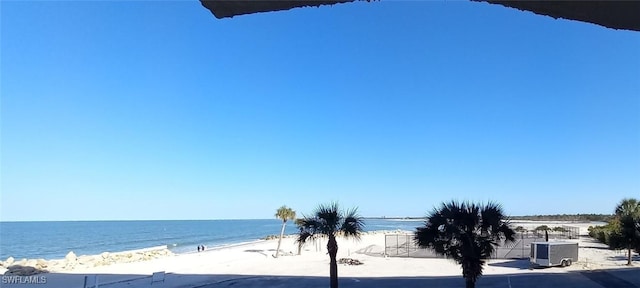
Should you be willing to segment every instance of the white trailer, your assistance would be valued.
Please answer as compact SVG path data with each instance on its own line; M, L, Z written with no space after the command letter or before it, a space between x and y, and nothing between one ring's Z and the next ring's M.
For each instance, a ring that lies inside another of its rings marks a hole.
M535 242L531 243L530 263L546 267L557 266L563 266L561 267L569 266L574 262L578 261L578 243L570 242Z

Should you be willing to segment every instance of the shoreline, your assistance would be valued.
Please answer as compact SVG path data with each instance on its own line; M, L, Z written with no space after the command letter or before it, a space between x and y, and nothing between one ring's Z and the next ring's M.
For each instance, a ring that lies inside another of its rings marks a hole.
M127 250L111 251L107 250L94 254L80 254L75 257L92 257L99 256L105 253L109 253L111 255L121 255L131 253L141 253L160 250L166 250L170 252L174 255L185 255L203 253L196 250L197 245L192 246L195 249L190 249L183 252L177 252L171 247L176 247L175 244L166 244L162 245L159 245L133 249ZM261 243L273 240L278 240L279 237L268 239L264 239L267 237L262 237L264 238L215 245L211 246L205 246L206 248L205 252L221 250ZM0 267L7 267L2 264L10 258L13 258L15 262L26 260L27 261L35 260L54 261L61 261L65 260L65 257L50 258L37 257L29 258L15 258L10 254L6 259L0 259ZM383 234L396 233L409 233L414 231L400 229L392 230L386 230L372 230L363 232L363 235L385 233ZM297 236L297 234L285 234L282 240ZM75 254L75 251L69 250L66 255L72 252ZM190 247L190 245L182 247Z
M175 255L185 255L203 253L196 250L197 245L193 245L193 249L181 251L174 248L176 244L166 244L133 249L117 251L103 251L96 254L83 254L76 257L89 257L98 256L107 253L114 255L120 255L130 253L138 253L159 250L166 250ZM589 222L577 221L547 221L525 220L516 220L510 222L511 226L520 226L516 224L525 224L526 228L533 228L535 224L568 224L566 225L577 224L580 226L587 224L591 224L586 227L581 227L580 234L587 233L586 228L590 226L604 225L606 222L593 221ZM272 240L278 240L279 237L267 238L275 235L267 235L262 238L237 242L225 243L211 246L207 246L204 252L228 249L266 242ZM379 230L364 231L364 235L372 234L409 233L415 232L412 230L406 230L400 229L390 230L383 229ZM65 257L51 258L35 257L33 258L26 258L14 259L15 262L24 260L28 261L33 260L56 261L66 260ZM380 220L386 220L414 222L420 221L415 219L391 219L389 218ZM0 267L7 267L3 264L10 258L14 257L10 255L5 259L0 259ZM283 239L294 237L298 234L285 234ZM184 247L190 247L191 245L181 246ZM75 252L71 249L67 254L71 252Z
M151 253L159 251L167 251L174 255L181 255L196 254L205 252L222 250L245 246L270 241L265 239L256 239L258 240L245 241L218 245L210 247L206 245L206 250L200 252L196 251L177 252L173 252L169 245L160 245L142 248L118 251L105 251L95 254L87 254L77 255L76 258L87 257L95 257L103 255L106 253L109 255L117 256L129 254ZM64 261L67 257L55 258L21 258L18 260L11 256L4 260L0 259L0 267L4 267L4 263L10 258L14 259L14 263L22 261L42 260L47 261ZM72 249L67 254L71 253L76 254ZM285 235L283 238L291 237L291 235Z
M124 263L132 263L141 262L170 257L179 257L185 255L198 255L207 254L211 252L221 252L240 249L255 246L261 246L278 241L278 237L271 239L258 239L224 244L208 247L205 251L199 252L196 249L182 252L174 252L169 245L162 245L136 249L112 252L108 251L90 255L83 255L77 256L71 251L63 258L46 259L40 258L23 258L19 260L9 257L5 260L0 259L0 268L2 273L6 272L12 266L17 266L26 267L26 270L18 273L32 275L41 273L71 271L78 269L88 269L96 267L117 265ZM600 223L577 223L570 221L528 221L515 221L510 224L567 224L579 224L580 234L584 235L588 226L596 225ZM413 233L413 230L408 230L397 229L393 230L375 230L363 232L363 236L371 236L391 234L400 234ZM283 237L283 242L294 242L296 234L288 234ZM381 241L377 243L378 249L384 251L384 236ZM321 244L314 243L316 252L324 249ZM297 247L283 254L291 255L296 254ZM357 250L348 249L349 254ZM263 255L268 255L267 251L263 251Z
M193 254L204 253L212 251L217 251L221 250L234 248L238 247L247 246L264 242L268 241L270 240L264 239L257 239L259 240L246 241L234 243L227 244L223 244L209 247L205 245L206 249L203 251L190 251L186 252L174 253L176 255L186 255ZM285 235L283 239L287 237L289 235Z
M185 255L201 255L216 252L221 252L263 245L278 241L279 237L269 239L260 239L224 244L208 247L203 251L199 251L173 252L168 245L161 245L143 248L120 251L105 251L97 254L81 255L76 255L73 251L69 251L65 257L48 259L42 258L26 258L16 259L11 256L4 260L0 259L0 275L9 272L17 275L26 276L47 273L72 272L79 269L80 270L130 263L137 263L171 257L179 257ZM413 231L397 229L395 230L375 230L363 232L363 236L368 235L391 234L410 233ZM289 234L283 236L283 242L294 242L297 234ZM292 250L282 255L284 256L293 255ZM322 244L315 249L320 250L324 249ZM15 270L12 270L12 265Z
M273 257L278 244L278 239L249 241L209 248L203 252L193 252L168 255L143 261L114 263L102 266L78 265L69 270L53 271L29 277L45 277L47 282L32 286L23 284L10 285L6 288L47 287L82 288L86 277L96 277L101 286L112 288L143 288L154 282L154 273L161 273L164 283L158 287L220 287L216 285L230 281L239 288L264 287L271 285L281 285L284 280L292 287L307 287L311 278L323 282L328 275L329 258L326 249L326 239L320 239L306 243L302 248L301 254L297 253L298 246L293 235L283 237L280 258ZM409 279L427 278L432 279L460 279L461 267L449 259L397 257L385 256L386 235L411 232L394 230L377 230L363 233L360 241L338 237L338 248L337 259L345 258L356 260L363 265L339 264L340 281L362 280L401 277ZM540 269L530 269L529 259L488 259L485 267L485 276L496 275L538 275L542 277L551 277L546 275L565 275L572 272L581 272L600 271L604 269L626 269L624 253L609 249L603 244L583 235L579 239L571 240L579 243L579 258L573 265L565 268L555 267ZM5 274L5 268L0 266L0 274L11 275L16 274ZM639 269L639 257L632 269ZM114 254L129 254L126 250ZM581 230L587 228L582 224ZM141 251L149 253L149 249Z
M95 255L106 251L119 252L165 245L174 253L181 254L198 250L196 245L205 245L209 247L225 246L265 239L268 235L279 236L282 222L275 219L260 219L231 221L232 220L174 221L146 221L134 220L128 221L124 227L113 221L54 221L0 222L0 239L0 262L12 256L16 259L61 259L70 251L82 255ZM371 219L367 223L366 230L412 229L419 224L401 221ZM285 234L294 234L299 231L292 223L286 226Z

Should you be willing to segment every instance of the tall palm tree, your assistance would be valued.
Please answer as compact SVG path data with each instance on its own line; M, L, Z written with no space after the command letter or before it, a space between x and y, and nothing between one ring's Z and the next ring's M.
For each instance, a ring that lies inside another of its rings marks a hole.
M616 217L620 225L619 241L614 245L620 248L626 248L628 251L627 265L632 265L632 249L640 247L640 233L636 226L640 221L640 202L636 199L632 198L628 198L622 200L615 209Z
M418 227L413 239L419 247L433 249L436 253L452 259L462 266L463 274L467 288L473 288L478 277L482 275L484 260L490 258L499 240L510 242L514 241L515 232L508 226L508 220L499 204L491 202L484 205L453 201L448 203L442 203L441 207L433 210L428 217L424 227Z
M290 220L294 220L296 217L296 212L290 208L286 206L281 206L277 211L275 215L276 218L282 220L283 222L277 248L276 251L275 258L277 258L279 254L280 250L281 243L284 233L287 221Z
M337 234L341 234L346 238L352 238L359 240L364 228L364 223L363 218L358 215L356 207L345 212L340 210L337 203L330 203L332 204L320 205L311 216L303 218L300 222L301 231L297 240L300 244L319 235L328 237L327 249L330 259L330 288L338 288L337 254L338 248L336 238Z

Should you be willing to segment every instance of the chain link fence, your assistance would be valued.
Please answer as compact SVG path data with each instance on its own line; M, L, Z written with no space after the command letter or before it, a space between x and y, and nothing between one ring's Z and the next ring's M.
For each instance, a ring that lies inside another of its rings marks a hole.
M414 234L410 233L404 234L389 234L385 235L385 255L391 257L437 258L445 258L437 254L431 249L419 248L414 241ZM496 248L491 258L496 259L521 259L529 257L532 242L545 241L545 232L535 231L531 232L528 231L515 234L515 241L507 243L501 241ZM563 231L549 232L550 239L577 239L579 235L579 227L563 226Z

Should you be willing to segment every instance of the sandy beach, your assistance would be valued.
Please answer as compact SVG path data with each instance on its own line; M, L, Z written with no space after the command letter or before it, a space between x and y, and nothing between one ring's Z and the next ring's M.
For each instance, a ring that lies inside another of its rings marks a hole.
M38 283L9 284L7 276L3 276L2 287L84 287L87 274L91 285L94 276L100 287L227 287L328 287L329 258L325 251L326 239L308 243L303 247L301 255L297 255L298 248L292 235L284 239L281 247L282 255L278 258L273 257L278 240L265 240L199 252L167 256L129 263L119 263L94 267L83 267L79 265L68 271L56 271L36 275L40 280L30 279ZM366 287L377 286L384 287L406 281L405 286L410 287L426 281L438 287L462 287L461 268L451 260L443 259L384 257L385 234L395 234L399 231L377 231L365 233L359 241L338 238L338 258L349 258L359 260L363 265L339 265L339 275L342 286ZM570 267L560 268L531 269L528 260L492 259L485 266L484 275L478 282L478 287L536 287L516 284L534 281L525 277L541 277L562 286L563 281L582 283L583 287L603 287L602 283L590 279L588 272L611 271L625 281L640 288L640 269L625 266L625 251L613 251L585 235L589 224L582 223L565 223L580 228L581 238L573 240L579 243L579 261ZM151 274L162 271L154 279ZM1 267L0 273L4 273L7 267Z

